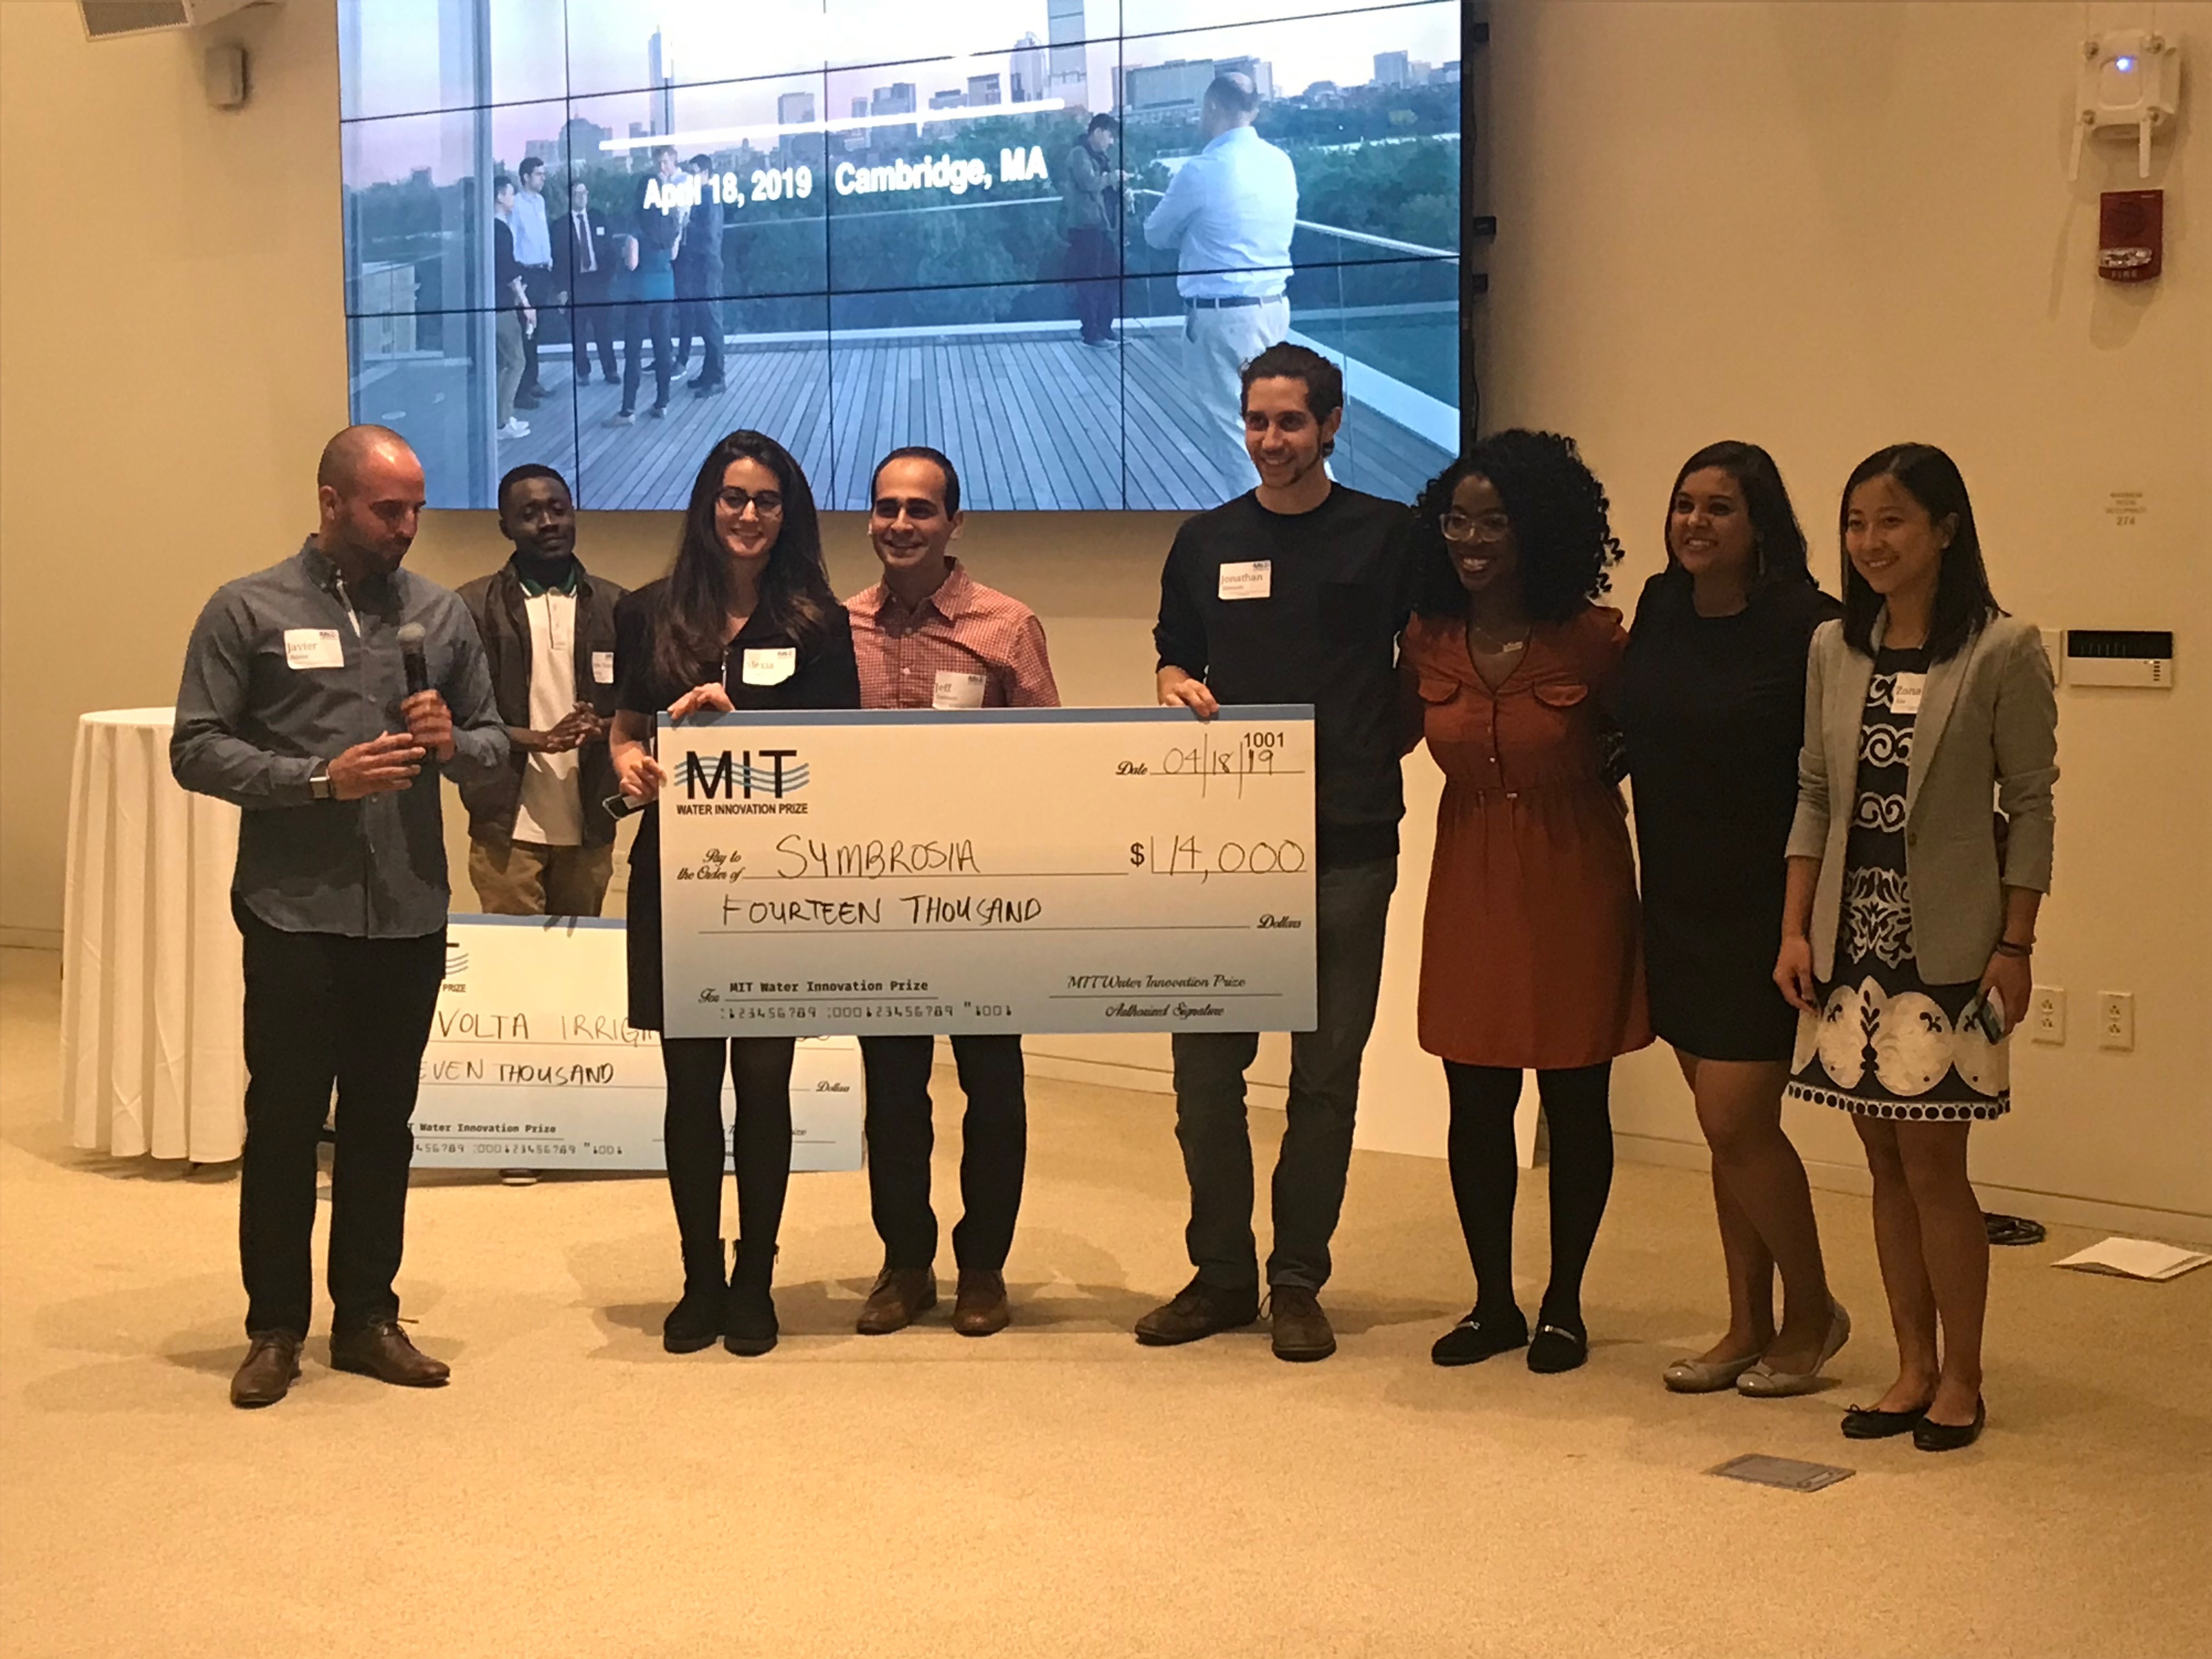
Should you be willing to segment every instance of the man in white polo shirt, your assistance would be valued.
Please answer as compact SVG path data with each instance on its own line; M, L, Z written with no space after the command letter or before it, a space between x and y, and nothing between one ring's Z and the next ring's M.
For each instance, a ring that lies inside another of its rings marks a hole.
M598 916L611 876L615 823L602 804L618 792L605 738L614 703L614 611L625 590L586 571L574 556L575 511L566 481L551 467L528 464L507 472L498 488L499 526L516 550L505 566L459 590L483 638L497 705L514 751L505 771L461 789L470 816L470 875L485 913Z

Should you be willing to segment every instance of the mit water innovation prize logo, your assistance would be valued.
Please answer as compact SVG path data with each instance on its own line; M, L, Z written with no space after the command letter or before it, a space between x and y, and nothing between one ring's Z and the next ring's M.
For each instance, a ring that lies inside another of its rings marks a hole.
M689 756L681 773L684 799L677 810L685 812L749 813L805 813L807 804L790 799L811 782L811 769L797 750L725 750L713 756L696 751Z

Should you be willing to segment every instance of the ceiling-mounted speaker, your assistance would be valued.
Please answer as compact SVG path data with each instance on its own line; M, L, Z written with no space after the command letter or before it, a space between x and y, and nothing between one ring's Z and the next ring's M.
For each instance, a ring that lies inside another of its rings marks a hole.
M215 21L260 0L76 0L88 39L95 41L124 36L187 28Z

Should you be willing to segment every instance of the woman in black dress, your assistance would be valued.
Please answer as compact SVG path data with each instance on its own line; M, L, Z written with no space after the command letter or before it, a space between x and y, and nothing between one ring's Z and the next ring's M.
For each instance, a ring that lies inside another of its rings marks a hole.
M655 716L759 709L858 708L860 693L848 617L825 578L815 502L803 471L778 442L744 429L720 441L697 472L672 574L625 597L617 611L617 706L610 747L624 795L650 803L668 778L651 750ZM778 1337L770 1283L789 1170L792 1126L788 1090L795 1044L787 1038L664 1038L665 1161L683 1249L684 1292L664 1323L664 1346L672 1352L697 1352L720 1338L732 1353L764 1354ZM658 807L647 807L631 853L628 914L629 1023L641 1030L663 1029ZM720 1217L726 1146L720 1107L726 1062L738 1097L733 1151L740 1222L735 1265L725 1279Z
M1669 566L1644 589L1616 696L1629 754L1642 872L1645 953L1652 1025L1674 1048L1708 1141L1731 1310L1729 1330L1705 1354L1670 1365L1663 1377L1670 1390L1773 1396L1808 1392L1849 1334L1849 1318L1829 1293L1804 1165L1781 1127L1781 1102L1791 1061L1796 1017L1772 980L1772 958L1784 916L1786 847L1796 804L1808 639L1839 607L1809 575L1804 538L1772 458L1755 445L1722 441L1694 453L1677 475L1665 531ZM1780 1268L1786 1316L1777 1328L1772 1280Z

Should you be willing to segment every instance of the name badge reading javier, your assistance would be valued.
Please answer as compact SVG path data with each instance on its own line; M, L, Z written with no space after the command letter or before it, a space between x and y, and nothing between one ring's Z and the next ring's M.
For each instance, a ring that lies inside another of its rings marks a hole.
M593 683L603 685L611 685L615 682L614 653L611 651L593 651L591 654L591 663Z
M1239 563L1225 563L1219 567L1218 598L1224 601L1267 599L1271 595L1272 561L1262 560Z
M295 671L343 668L344 659L339 633L337 629L290 629L284 630L284 646L288 666Z
M932 708L938 710L975 709L982 708L987 684L986 675L944 670L935 672Z
M1899 714L1917 714L1921 708L1924 696L1927 677L1926 673L1904 672L1895 676L1889 703L1890 712Z
M765 686L779 684L789 679L796 672L796 647L747 648L744 651L741 669L741 680L744 684Z

